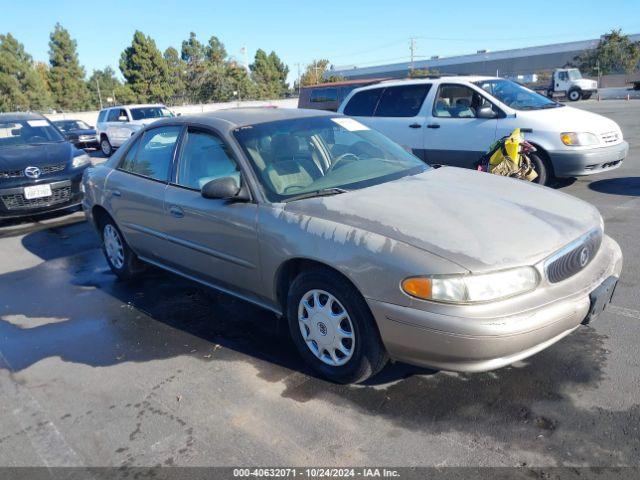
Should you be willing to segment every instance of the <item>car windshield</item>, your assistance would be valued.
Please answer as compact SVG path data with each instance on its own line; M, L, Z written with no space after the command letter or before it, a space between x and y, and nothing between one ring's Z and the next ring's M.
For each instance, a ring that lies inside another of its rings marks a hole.
M536 110L550 108L561 107L562 105L519 84L506 79L490 79L473 82L478 86L503 103L512 108L518 110Z
M572 70L568 70L568 75L570 80L579 80L583 78L580 71L577 69L570 69Z
M420 160L381 134L350 118L323 116L276 121L238 128L233 133L251 161L268 199L274 202L285 201L309 196L340 193L346 190L362 188L387 182L404 176L417 174L430 168Z
M174 117L170 110L165 107L139 107L130 109L131 115L133 120L142 120L147 119L169 117Z
M27 120L22 120L0 121L0 148L16 146L58 142L64 141L64 139L56 128L46 119L31 119Z
M87 130L92 128L84 122L80 120L66 120L64 121L59 121L53 122L61 131L66 132L76 130Z

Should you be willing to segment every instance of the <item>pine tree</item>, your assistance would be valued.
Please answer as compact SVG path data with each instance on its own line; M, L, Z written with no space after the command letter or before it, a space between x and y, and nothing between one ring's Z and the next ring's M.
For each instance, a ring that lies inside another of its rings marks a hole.
M172 96L173 92L167 65L154 40L140 31L136 31L133 37L132 44L122 52L120 60L120 69L132 92L143 102L165 102Z
M90 99L92 108L100 108L100 99L102 99L102 107L108 106L107 99L115 97L120 103L124 103L118 94L122 91L123 86L121 82L116 76L116 74L112 67L108 66L101 70L94 70L87 83L88 88L90 92Z
M186 63L182 60L178 51L172 47L168 47L163 54L168 69L168 73L173 90L173 104L186 103L187 99L186 84Z
M51 107L51 97L47 89L47 85L39 75L31 56L24 50L24 46L10 34L6 35L0 35L0 111L25 110L43 110Z
M289 69L279 58L273 51L268 55L262 49L258 49L255 55L254 62L250 67L253 79L256 83L257 92L260 98L280 98L284 96L288 88L286 81Z
M86 109L89 105L89 92L85 83L85 72L79 62L76 50L78 44L70 36L67 30L57 23L50 36L49 51L50 68L49 75L49 83L55 104L60 109L69 111Z

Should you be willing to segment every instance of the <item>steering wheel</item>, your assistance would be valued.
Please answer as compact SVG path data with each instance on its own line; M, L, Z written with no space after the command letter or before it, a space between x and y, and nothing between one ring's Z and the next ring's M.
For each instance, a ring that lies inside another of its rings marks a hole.
M289 185L284 188L282 192L284 194L289 193L289 190L292 189L302 189L306 187L307 186L301 185L297 185L293 184L295 185Z
M351 157L354 160L359 160L359 157L353 153L347 152L337 157L330 167L328 168L326 173L332 172L332 171L336 169L341 162L346 159Z

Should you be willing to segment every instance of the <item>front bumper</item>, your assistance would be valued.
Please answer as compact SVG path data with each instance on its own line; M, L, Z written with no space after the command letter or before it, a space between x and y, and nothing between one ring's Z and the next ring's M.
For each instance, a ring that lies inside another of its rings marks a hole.
M51 184L52 196L31 200L27 200L24 196L24 186L34 185L35 183L26 183L22 186L13 186L10 188L0 188L0 218L4 219L11 218L16 218L63 209L75 206L80 205L82 201L83 195L80 189L80 185L84 167L71 175L64 177L49 178L41 177L37 184Z
M522 309L527 300L517 298L501 302L502 306L481 305L464 307L453 305L444 308L440 305L437 313L429 310L431 302L421 302L421 309L407 307L369 299L367 300L379 328L383 342L391 358L412 364L445 370L470 372L491 370L505 366L530 356L548 347L576 329L589 313L590 303L589 294L610 276L619 277L622 266L622 254L616 242L606 235L596 257L584 270L564 281L553 285L541 285L540 292L531 292L539 304Z
M629 149L628 142L624 141L618 144L609 146L576 151L552 151L548 152L554 171L555 177L571 177L595 174L614 169L619 167L627 156Z

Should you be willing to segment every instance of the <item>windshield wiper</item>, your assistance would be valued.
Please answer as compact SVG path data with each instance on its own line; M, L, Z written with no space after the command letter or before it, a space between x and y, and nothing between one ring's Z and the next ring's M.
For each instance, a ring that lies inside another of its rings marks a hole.
M285 199L284 202L294 201L303 199L324 196L328 196L346 193L350 191L342 188L333 187L331 188L325 188L292 196Z

